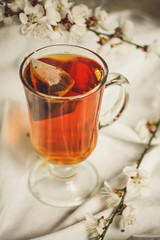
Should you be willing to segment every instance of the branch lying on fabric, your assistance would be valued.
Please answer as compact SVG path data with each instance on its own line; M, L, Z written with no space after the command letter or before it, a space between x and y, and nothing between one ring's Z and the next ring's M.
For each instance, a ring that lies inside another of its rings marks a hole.
M158 52L157 42L154 41L150 44L140 45L136 43L132 42L132 38L134 31L134 26L132 21L124 19L122 15L118 20L117 27L113 29L109 25L108 21L109 15L106 11L101 9L101 6L94 9L89 9L86 4L74 5L74 2L68 2L68 0L28 0L24 1L20 0L16 0L4 1L0 0L0 23L5 25L20 24L20 33L27 37L33 36L37 39L41 39L45 38L51 40L49 41L56 42L61 36L67 41L71 39L75 41L81 41L85 35L88 30L92 32L100 39L96 42L102 47L98 50L100 51L104 50L106 54L106 52L110 51L113 47L117 47L123 43L135 46L138 49L140 49L150 55L153 54L160 56Z
M110 217L106 219L105 219L103 215L102 217L98 219L93 216L94 215L88 214L87 213L86 220L86 228L89 234L90 238L91 238L95 240L103 240L108 230L114 219L117 215L121 215L120 226L121 232L125 231L125 227L128 225L133 225L136 220L135 215L135 211L134 207L130 205L126 205L124 201L125 201L126 194L132 192L129 190L134 190L134 193L139 193L138 192L143 190L146 186L147 181L148 177L148 172L140 168L141 163L148 151L151 147L152 142L156 135L160 126L160 118L157 122L152 122L152 128L151 135L149 139L147 144L145 145L144 150L137 161L136 162L136 166L128 166L123 169L123 173L128 177L127 186L122 189L118 189L112 190L108 183L105 180L104 187L102 191L102 192L104 196L104 201L106 205L106 207L113 207L114 209Z

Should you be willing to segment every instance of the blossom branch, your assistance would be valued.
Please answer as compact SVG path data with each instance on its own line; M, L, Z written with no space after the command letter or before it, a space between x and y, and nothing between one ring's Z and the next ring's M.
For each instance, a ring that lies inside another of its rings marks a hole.
M115 33L117 32L110 34L102 32L100 32L92 28L88 27L87 29L95 34L99 37L101 38L103 36L107 36L109 40L110 39L114 38L114 37L119 39L124 42L130 45L132 45L136 47L137 49L141 49L145 51L146 51L146 46L148 45L140 45L138 44L123 38L122 35L119 35Z
M125 211L130 207L129 212L130 210L134 210L130 205L129 207L124 203L128 190L127 186L122 189L116 189L115 193L116 192L120 197L120 200L118 204L114 209L110 217L104 220L106 222L105 227L104 225L102 230L96 231L97 235L94 238L92 237L94 240L103 240L106 234L114 219L117 215L122 215L124 211ZM139 159L136 161L137 165L136 167L138 171L139 168L141 163L144 158L145 154L147 153L151 146L153 140L156 136L156 132L157 133L160 126L160 118L159 120L153 123L152 124L152 128L151 135L149 139L147 144L145 145L144 150L141 155ZM139 181L138 177L142 178L139 176L139 172L137 172L135 173L138 174L133 177L131 174L131 179L135 181L137 177L138 181ZM130 224L132 224L134 220L134 216L133 214L133 219L130 219ZM122 227L121 231L123 232L124 230ZM97 227L98 225L99 221L98 223L97 221ZM107 195L108 197L108 193L107 191ZM93 233L93 229L92 227L92 231ZM123 222L122 225L123 227ZM120 192L120 196L119 194ZM108 188L108 185L107 186Z
M32 36L36 39L48 39L51 41L57 41L61 36L67 40L72 39L76 41L81 41L85 35L87 31L91 31L99 37L99 41L97 43L101 45L99 51L101 51L103 45L106 51L110 51L113 47L117 47L123 43L126 43L135 47L142 50L142 51L160 56L158 52L158 48L155 42L148 45L140 45L136 43L131 41L133 33L134 27L133 23L129 20L122 18L122 15L118 20L118 25L113 31L108 25L108 19L109 15L106 11L101 9L101 7L97 7L93 10L88 8L85 4L74 5L74 2L66 0L27 0L23 1L19 0L6 0L4 1L0 0L0 23L6 25L10 25L16 23L20 23L20 33L23 35L28 37ZM118 42L114 43L117 38ZM113 32L110 34L107 32Z

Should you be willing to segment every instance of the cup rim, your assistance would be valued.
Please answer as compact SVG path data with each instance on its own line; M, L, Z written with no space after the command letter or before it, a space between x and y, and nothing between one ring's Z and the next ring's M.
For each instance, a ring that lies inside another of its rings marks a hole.
M52 44L54 45L50 45L43 47L42 47L32 52L28 55L25 57L20 66L19 72L20 78L23 84L28 90L37 95L40 97L49 99L62 100L70 100L82 98L91 94L97 91L103 86L106 81L108 75L109 69L108 71L108 66L105 60L99 55L95 52L91 50L81 46L70 44ZM44 49L46 49L52 47L57 47L58 45L58 47L62 46L62 47L66 46L70 47L79 48L91 53L100 59L100 60L103 64L106 71L105 75L104 75L102 80L98 83L98 85L89 91L83 94L81 94L74 96L65 96L67 97L61 96L56 96L48 95L44 93L39 92L29 85L25 80L22 73L24 64L25 64L26 60L32 56L32 55L37 53Z

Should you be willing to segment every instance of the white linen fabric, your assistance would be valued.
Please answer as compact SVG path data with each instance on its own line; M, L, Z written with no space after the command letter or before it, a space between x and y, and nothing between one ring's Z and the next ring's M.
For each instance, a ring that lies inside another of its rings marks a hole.
M29 124L25 98L22 84L18 74L20 64L24 57L32 51L48 43L38 42L32 39L26 39L18 34L18 26L7 27L0 29L0 52L1 56L0 65L0 177L0 240L60 240L64 239L69 240L75 239L79 240L88 239L84 221L86 213L90 212L99 217L103 216L108 217L111 210L106 210L104 205L101 201L98 194L87 201L76 209L55 208L45 205L33 197L28 188L28 177L31 170L35 163L34 158L34 151L28 135L29 131ZM120 119L112 125L100 131L98 141L95 150L88 160L95 166L99 174L101 184L107 179L113 188L117 188L123 178L122 170L125 166L134 164L139 157L144 148L145 141L141 140L134 130L137 121L143 118L153 118L157 111L153 108L151 103L160 79L160 62L158 58L149 59L145 59L145 54L131 47L128 49L126 54L119 54L115 51L112 55L103 56L107 61L110 71L119 72L125 75L129 80L131 84L131 93L130 102L126 110ZM125 239L131 235L136 234L160 234L159 224L160 220L160 179L159 171L160 167L160 138L155 139L151 150L145 157L141 167L149 171L151 175L150 185L151 195L147 198L142 198L136 197L133 199L127 198L126 203L131 204L137 208L137 222L123 233L120 232L119 225L120 217L117 217L110 227L105 239L115 240L118 239ZM137 29L133 40L143 44L149 43L153 40L158 39L160 35L160 29L156 22L152 22L147 18L139 16L135 19L136 14L129 12L130 18L134 19ZM82 45L94 50L98 48L95 44L96 38L90 32L83 41ZM119 13L112 15L114 19Z

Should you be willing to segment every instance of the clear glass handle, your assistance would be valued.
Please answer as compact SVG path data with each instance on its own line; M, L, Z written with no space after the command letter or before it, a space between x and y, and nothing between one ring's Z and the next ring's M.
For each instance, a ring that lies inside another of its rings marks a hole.
M119 93L116 100L109 110L106 111L100 116L99 129L110 125L118 119L125 108L128 102L129 98L129 87L130 85L128 81L123 75L116 73L109 73L108 78L108 80L105 86L105 91L107 91L108 87L113 87L118 86L119 88Z

